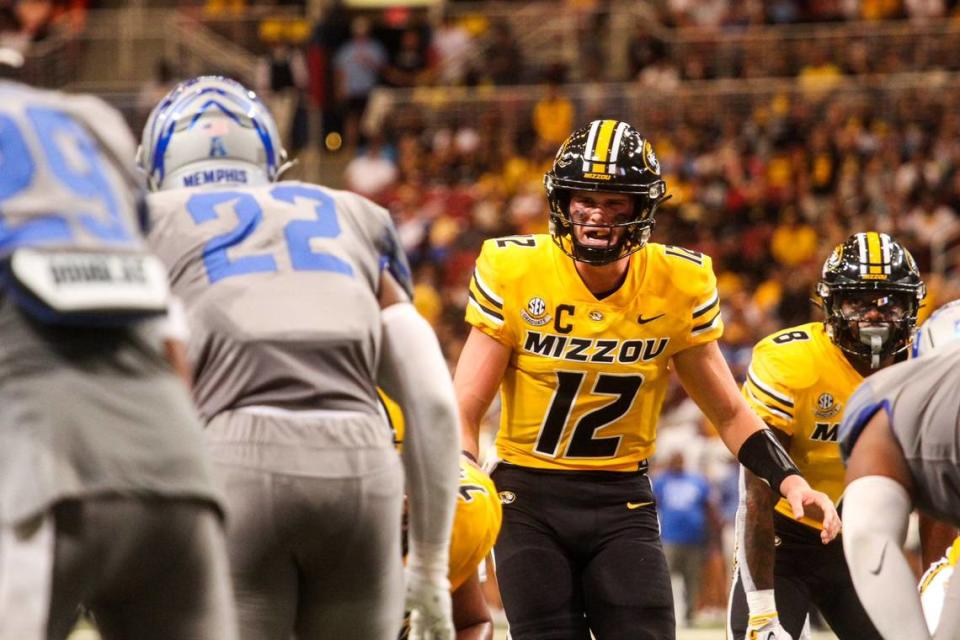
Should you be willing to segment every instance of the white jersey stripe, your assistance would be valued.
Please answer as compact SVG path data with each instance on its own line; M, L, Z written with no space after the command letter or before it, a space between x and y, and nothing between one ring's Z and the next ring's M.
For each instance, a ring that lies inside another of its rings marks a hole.
M794 418L792 415L765 402L756 396L751 389L749 385L745 385L745 389L752 400L754 400L757 404L761 405L769 411L785 420L792 422Z
M488 299L497 303L502 306L503 304L503 298L494 294L492 288L487 285L481 277L478 269L475 269L473 274L478 288L483 295Z
M761 390L776 400L788 406L792 407L795 405L793 398L771 388L761 380L761 378L756 374L751 365L748 369L748 375L753 383Z
M707 325L700 328L691 332L691 335L694 336L700 335L713 329L720 322L721 314L718 312L714 318Z
M717 303L719 296L719 290L714 290L714 295L706 302L696 307L693 312L694 316L707 309L708 309Z
M468 304L472 305L480 312L490 321L498 326L504 324L504 319L496 317L487 310L481 305L471 298L468 298Z

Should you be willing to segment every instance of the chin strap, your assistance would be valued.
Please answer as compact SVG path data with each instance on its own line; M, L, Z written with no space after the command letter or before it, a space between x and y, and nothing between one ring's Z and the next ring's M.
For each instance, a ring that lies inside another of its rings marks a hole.
M890 330L888 327L874 326L860 327L860 340L871 348L871 369L877 369L880 365L880 357L883 345L890 335Z
M871 338L871 369L878 369L880 362L880 351L882 347L882 340L878 335L873 335Z

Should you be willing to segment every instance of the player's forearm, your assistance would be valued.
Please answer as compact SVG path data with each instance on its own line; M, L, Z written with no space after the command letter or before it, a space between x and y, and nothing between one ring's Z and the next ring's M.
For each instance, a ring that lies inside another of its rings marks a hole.
M511 350L474 327L468 337L461 352L454 376L454 388L458 404L461 426L461 438L463 449L476 457L479 452L479 434L483 419L500 385L511 357Z
M673 358L676 371L685 390L715 427L727 448L736 455L745 440L764 426L762 420L753 413L740 394L735 381L723 356L715 342L681 351Z
M456 632L456 640L493 640L493 623L489 621L484 621L465 628L458 628Z
M408 497L411 555L419 548L442 548L445 562L456 499L460 443L456 402L447 368L435 336L426 321L418 315L410 303L391 305L382 312L384 332L383 353L379 381L384 390L403 407L407 418L403 455Z
M487 407L480 408L480 404L475 398L461 396L457 389L460 420L461 440L461 445L464 451L468 452L476 458L479 454L479 436L482 417Z
M730 398L730 406L724 408L723 412L717 412L715 425L722 440L727 447L735 456L739 454L740 449L748 438L761 429L766 428L763 422L749 407L738 394L735 398Z
M847 486L845 493L843 549L857 594L873 623L884 638L896 638L900 640L927 640L930 636L926 627L913 572L900 549L906 535L907 521L911 507L909 495L897 482L888 477L873 475L856 479Z
M785 479L793 474L799 476L800 472L773 430L769 429L749 408L745 401L740 400L737 408L731 412L731 416L717 427L725 443L743 466L772 489L782 495L787 495L783 488Z
M750 591L770 590L774 588L774 576L775 554L773 516L773 496L766 484L749 471L744 470L746 491L746 509L743 542L743 553L742 560L746 566L750 580L744 579L745 590ZM752 581L752 585L746 583Z
M492 640L494 631L492 617L484 596L478 576L476 572L452 594L452 611L457 640Z

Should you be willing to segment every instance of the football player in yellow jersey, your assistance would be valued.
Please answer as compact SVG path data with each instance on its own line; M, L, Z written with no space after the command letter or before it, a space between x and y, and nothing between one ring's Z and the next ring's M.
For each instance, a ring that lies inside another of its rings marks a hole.
M920 592L920 599L926 623L931 635L936 631L944 608L949 586L957 565L960 560L960 537L957 537L941 559L930 566L921 577L918 587Z
M449 575L456 640L493 640L493 620L481 589L479 566L491 551L501 526L502 510L499 497L492 481L476 464L465 456L461 456L458 492L449 552ZM404 430L404 417L400 406L381 391L379 395L393 431L398 449L402 447ZM400 638L406 638L409 628L405 624Z
M667 196L653 146L626 122L598 119L572 134L560 149L545 182L551 210L551 234L494 239L485 242L470 285L467 321L473 326L460 358L455 377L467 454L477 456L479 423L499 387L503 403L496 447L500 462L492 475L504 504L504 525L495 548L498 580L513 639L522 640L609 638L674 639L675 629L669 575L661 546L654 498L645 470L655 444L656 425L671 367L741 461L787 497L799 517L805 504L815 504L825 513L825 541L836 534L839 522L828 496L811 489L779 444L743 400L716 343L722 331L715 277L708 256L681 248L648 243L657 207Z
M836 503L843 492L845 471L836 438L846 402L867 374L906 358L925 289L910 253L886 233L867 232L854 234L836 248L825 263L818 287L826 318L824 322L814 322L778 331L756 345L742 392L752 408L779 437L812 486L828 494ZM880 638L856 595L839 538L827 546L819 544L819 523L804 517L800 523L791 518L791 507L783 500L775 503L768 487L746 471L738 516L736 575L729 604L729 639L799 638L811 605L815 605L841 640Z

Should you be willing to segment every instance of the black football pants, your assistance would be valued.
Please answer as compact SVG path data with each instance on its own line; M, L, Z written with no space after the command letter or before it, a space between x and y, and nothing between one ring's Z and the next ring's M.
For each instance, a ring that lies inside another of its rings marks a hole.
M598 640L674 640L675 627L670 577L659 537L659 527L651 484L645 472L575 472L538 470L501 463L492 475L503 503L503 524L495 549L497 576L513 640L590 640L590 630Z
M794 638L799 638L807 615L812 605L817 607L839 640L882 640L866 613L855 591L843 553L842 538L838 537L826 546L821 543L819 531L774 512L774 527L777 541L774 575L774 585L777 609L781 625ZM728 634L735 640L743 640L749 617L743 586L738 569L735 574L728 615Z

